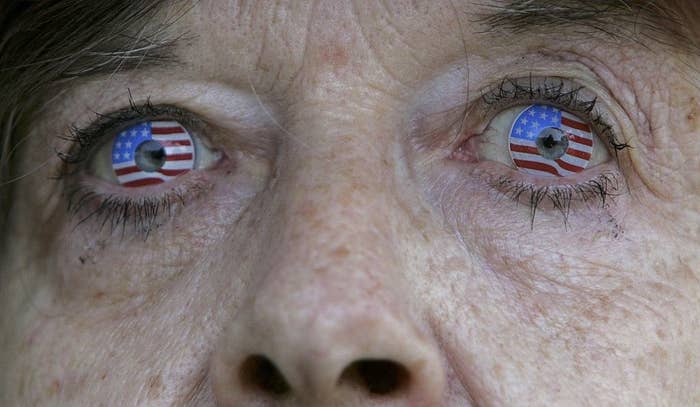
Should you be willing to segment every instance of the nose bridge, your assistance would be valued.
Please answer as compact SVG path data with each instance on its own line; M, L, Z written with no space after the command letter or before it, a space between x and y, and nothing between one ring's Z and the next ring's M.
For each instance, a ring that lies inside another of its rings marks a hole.
M291 322L295 327L289 330L300 334L298 347L311 346L307 356L320 351L329 343L339 343L354 332L390 320L406 320L400 313L410 306L399 293L408 291L402 272L403 266L396 250L399 243L393 231L394 213L388 210L391 198L389 169L375 168L376 159L368 159L367 154L381 154L376 151L363 151L353 139L363 137L345 125L345 131L333 136L348 142L331 144L344 147L329 148L323 143L315 143L315 148L297 144L289 147L297 152L284 168L279 183L278 208L275 212L280 224L270 242L270 257L261 273L267 273L254 299L255 314L273 326ZM316 127L312 119L306 123L307 132ZM311 332L316 333L316 342L305 336ZM329 119L315 116L320 121ZM380 309L381 318L375 317Z
M382 388L399 388L410 381L410 388L400 397L413 400L438 400L442 387L441 362L410 301L410 289L397 248L400 242L394 231L401 215L393 210L392 171L380 157L389 150L367 147L367 137L379 137L368 133L373 127L366 122L363 129L329 111L310 116L303 122L304 142L291 142L283 149L269 217L273 225L263 254L254 267L259 280L248 292L248 299L230 324L214 361L214 382L220 396L236 405L246 405L266 395L252 393L243 385L247 360L262 360L282 377L302 405L326 405L331 399L336 406L358 395L357 386L371 388L379 379ZM289 127L290 132L301 134L302 125ZM269 382L270 374L265 374L266 379L252 379L258 382ZM324 137L336 137L332 142L324 141ZM374 139L374 145L382 145L382 140ZM387 375L392 385L386 386Z

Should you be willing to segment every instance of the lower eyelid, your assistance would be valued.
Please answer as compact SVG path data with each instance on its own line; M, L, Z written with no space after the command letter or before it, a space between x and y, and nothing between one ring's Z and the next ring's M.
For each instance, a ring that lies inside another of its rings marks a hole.
M205 170L195 170L179 176L170 182L138 188L126 188L94 176L79 174L71 181L73 185L66 188L66 198L69 212L76 220L76 224L89 224L101 229L106 226L111 233L118 229L128 232L148 233L152 226L163 224L187 205L208 193L214 187L215 179L223 173L230 173L237 167L234 161L223 155L212 168Z
M128 197L121 195L97 192L90 186L78 186L67 193L69 213L76 219L76 225L91 225L97 227L98 231L107 228L109 233L118 232L129 235L135 232L148 234L154 227L164 223L177 214L183 209L186 203L195 200L211 188L211 183L192 181L186 186L179 185L157 195L145 196L140 198Z
M483 206L484 209L492 208L494 203L501 203L512 200L516 205L526 207L533 217L535 212L551 213L555 216L564 216L565 223L570 215L576 215L581 211L599 210L617 202L615 198L625 193L625 181L622 174L612 161L572 177L542 178L536 179L500 163L490 161L474 166L467 166L448 158L446 162L447 170L453 174L449 177L451 185L441 185L458 195L448 206L463 207L469 201L471 207L480 207L474 200L487 199L492 203ZM441 197L445 194L441 192Z

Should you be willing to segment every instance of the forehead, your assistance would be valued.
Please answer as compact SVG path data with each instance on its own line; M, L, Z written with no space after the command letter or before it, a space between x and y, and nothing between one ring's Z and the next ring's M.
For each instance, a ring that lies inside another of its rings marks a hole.
M378 77L364 79L412 81L426 70L464 56L467 46L471 53L483 48L483 44L474 43L473 37L478 30L477 23L469 21L479 9L475 2L459 0L427 0L378 2L374 1L342 1L332 0L281 2L269 0L253 1L232 1L211 0L197 2L187 15L177 23L176 28L190 34L189 39L181 49L183 58L190 67L214 77L244 84L264 77L269 79L263 86L273 87L299 79L298 73L313 71L332 78L374 75Z

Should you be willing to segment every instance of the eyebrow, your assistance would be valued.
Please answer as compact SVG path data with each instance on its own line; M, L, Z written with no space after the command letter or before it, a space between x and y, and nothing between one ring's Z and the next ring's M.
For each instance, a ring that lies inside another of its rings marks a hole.
M501 34L514 35L542 33L562 34L568 37L596 35L615 40L628 40L647 46L647 40L684 52L688 52L700 55L700 47L691 34L691 21L684 17L684 8L694 7L692 1L641 0L510 0L481 5L483 12L478 13L476 21L485 26L484 34Z

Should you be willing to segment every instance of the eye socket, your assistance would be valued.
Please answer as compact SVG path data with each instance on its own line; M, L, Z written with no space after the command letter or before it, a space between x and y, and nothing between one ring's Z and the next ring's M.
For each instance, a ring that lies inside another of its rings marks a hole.
M93 175L123 187L134 188L165 183L196 169L208 168L220 159L220 153L205 146L199 138L193 135L179 122L171 120L154 120L140 122L124 129L115 135L113 140L99 149L89 165L89 170Z
M557 107L543 104L513 106L495 116L481 136L477 153L479 158L501 162L523 173L543 177L563 177L572 176L610 160L607 150L586 120Z

